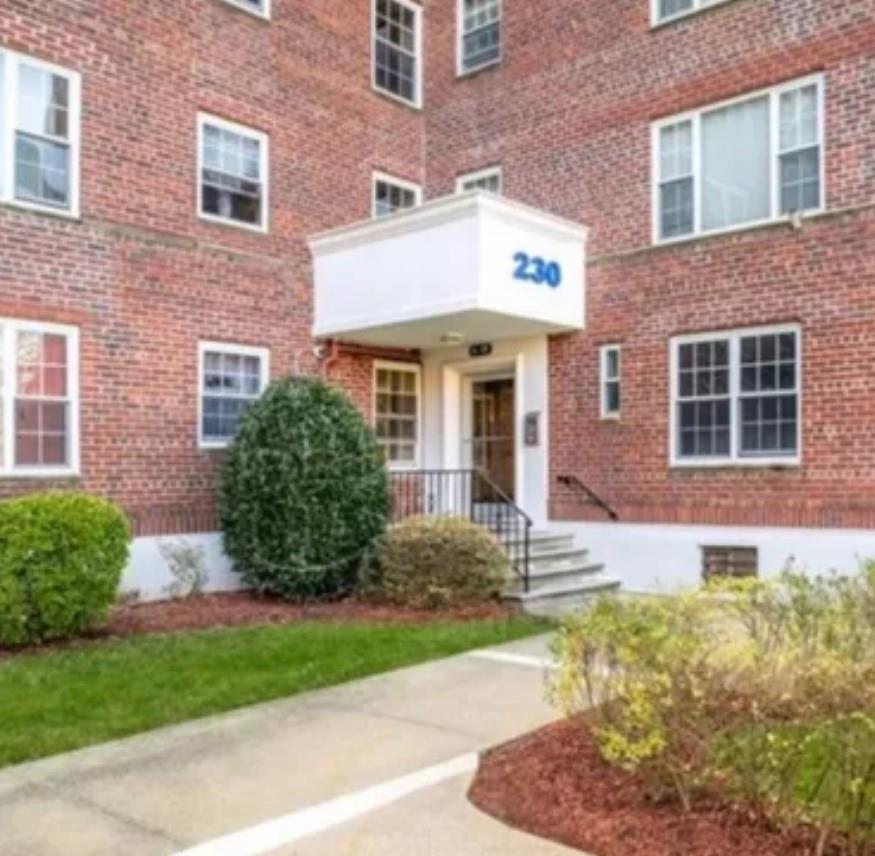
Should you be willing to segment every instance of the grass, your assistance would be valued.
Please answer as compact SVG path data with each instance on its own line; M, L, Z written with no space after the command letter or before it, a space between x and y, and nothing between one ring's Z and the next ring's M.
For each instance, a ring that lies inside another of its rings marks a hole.
M0 767L42 757L263 701L271 700L369 675L543 632L545 623L522 617L505 620L411 624L352 624L300 623L136 637L67 650L18 656L0 664L0 693L3 726L0 730Z

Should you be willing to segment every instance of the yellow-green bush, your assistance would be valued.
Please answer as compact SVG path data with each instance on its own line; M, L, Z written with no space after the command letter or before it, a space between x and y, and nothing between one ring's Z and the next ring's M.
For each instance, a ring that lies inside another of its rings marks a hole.
M508 560L501 546L489 531L464 519L412 517L392 527L387 534L379 560L376 587L378 593L394 603L421 608L437 608L485 601L496 596L506 581L508 570Z
M121 575L128 558L129 526L124 514L110 502L95 497L69 493L49 493L0 502L0 644L13 646L67 637L83 631L104 618L116 595Z
M810 577L789 571L772 582L746 581L717 585L682 597L642 600L605 598L586 613L566 621L554 644L557 666L550 683L551 697L567 714L593 707L595 733L605 759L642 774L656 797L673 791L688 808L702 788L717 788L757 806L781 822L816 824L824 841L833 839L849 853L864 853L875 841L875 566L868 562L857 576Z

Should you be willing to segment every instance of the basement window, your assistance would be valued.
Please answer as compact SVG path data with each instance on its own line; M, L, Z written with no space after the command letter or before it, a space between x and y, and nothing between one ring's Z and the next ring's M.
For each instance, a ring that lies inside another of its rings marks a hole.
M421 67L422 39L421 28L422 8L407 0L373 0L373 57L372 84L375 89L396 99L416 107L421 107Z
M708 582L714 579L733 579L755 577L759 575L758 549L754 547L732 546L702 546L702 576L704 581Z

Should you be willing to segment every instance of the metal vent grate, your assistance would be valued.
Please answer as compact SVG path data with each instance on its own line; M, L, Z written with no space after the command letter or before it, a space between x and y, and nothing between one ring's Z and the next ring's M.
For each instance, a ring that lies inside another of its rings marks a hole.
M702 574L705 581L717 578L733 578L754 577L758 576L758 549L754 547L728 546L703 546L702 551Z

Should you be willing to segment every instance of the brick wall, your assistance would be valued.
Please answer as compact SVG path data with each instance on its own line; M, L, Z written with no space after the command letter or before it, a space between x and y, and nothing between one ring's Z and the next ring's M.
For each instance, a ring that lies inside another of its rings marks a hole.
M0 0L0 45L81 72L83 80L81 223L0 206L0 315L71 322L81 327L81 480L62 480L52 486L81 488L113 497L128 509L142 533L213 528L214 467L221 453L197 449L197 342L202 339L270 347L273 376L318 372L310 339L312 282L306 237L314 232L370 216L371 170L380 169L421 182L423 115L374 94L370 88L370 4L336 0L279 0L268 23L217 0L142 0ZM270 233L266 236L196 219L196 115L201 110L269 133L271 149ZM0 481L0 493L6 495L49 486L45 481ZM357 397L364 404L362 372Z
M551 448L552 511L557 517L603 519L603 513L555 484L558 474L576 474L616 507L621 520L776 525L875 526L875 163L875 0L735 0L669 25L651 30L646 0L553 0L545 4L518 3L505 1L505 59L501 65L458 80L454 74L453 2L432 9L426 114L429 194L449 192L458 173L502 163L505 193L590 226L587 330L551 341ZM832 213L806 222L801 232L779 224L734 235L702 238L671 247L651 247L651 121L816 72L825 73L827 204ZM669 340L672 335L789 321L802 324L804 345L803 466L784 470L739 468L684 470L669 468ZM599 419L598 346L616 342L623 344L623 413L619 422Z

